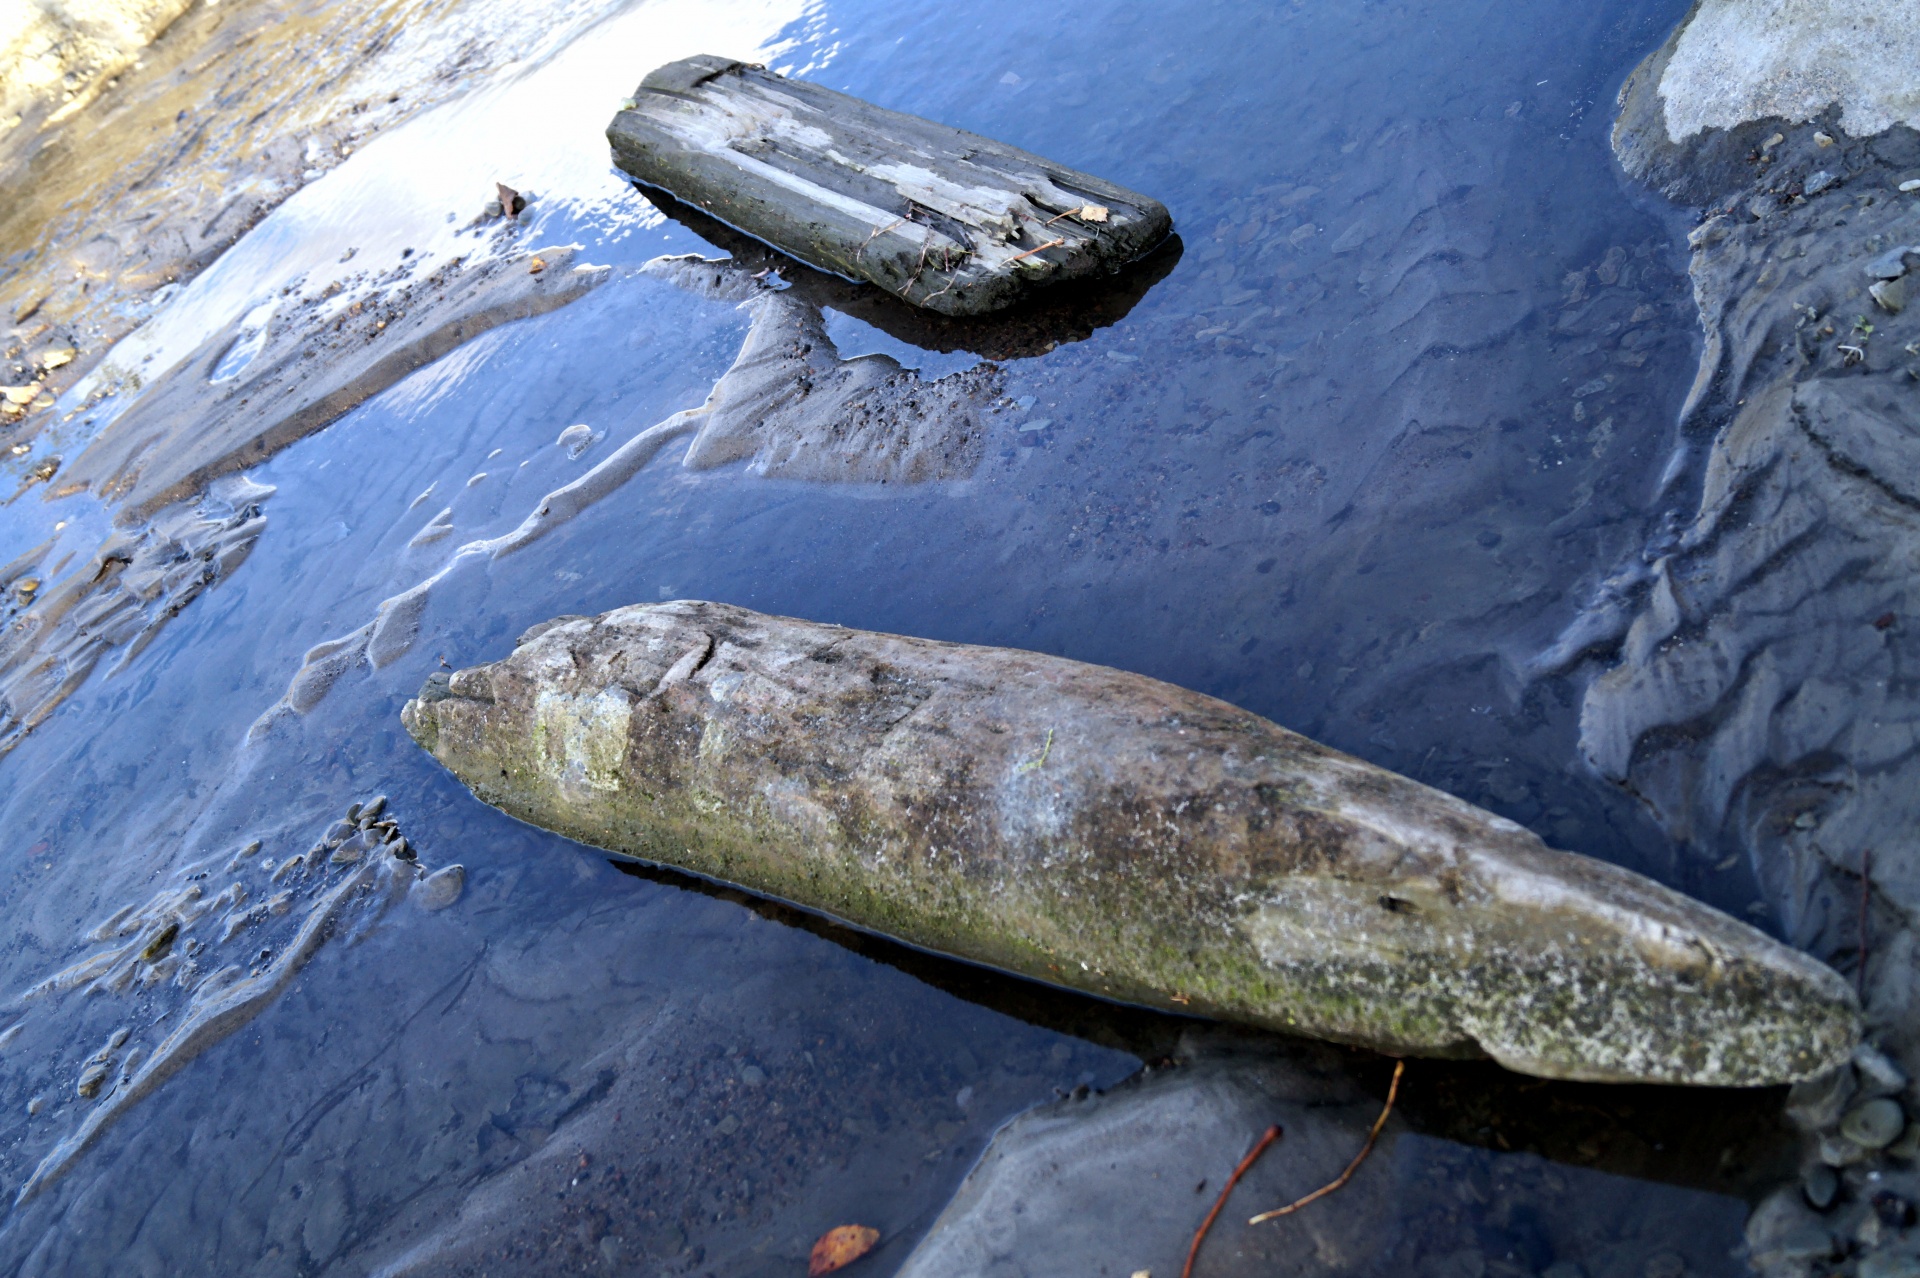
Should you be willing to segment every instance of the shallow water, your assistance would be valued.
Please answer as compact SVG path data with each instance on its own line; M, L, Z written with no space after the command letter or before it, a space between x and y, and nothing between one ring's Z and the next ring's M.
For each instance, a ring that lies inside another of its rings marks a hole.
M465 894L440 912L354 897L347 924L242 1025L195 1053L0 1224L0 1257L22 1273L319 1272L794 1272L820 1230L855 1218L883 1230L874 1273L900 1263L1000 1121L1076 1086L1109 1087L1173 1044L1181 1024L1033 989L862 939L671 876L641 876L481 806L405 738L396 712L430 671L498 657L533 622L653 599L707 598L860 627L1057 652L1197 687L1528 824L1554 844L1626 863L1738 913L1756 898L1745 871L1693 863L1575 759L1576 687L1527 673L1602 573L1661 533L1659 485L1696 348L1679 235L1617 176L1605 146L1614 88L1686 9L1678 0L1510 7L1470 2L1341 5L1308 0L1259 14L1223 4L1091 7L699 4L632 8L553 57L401 124L289 199L64 400L63 411L132 368L162 369L283 289L459 255L571 242L614 278L562 310L495 329L250 471L268 525L246 562L186 606L120 674L100 669L4 761L1 989L23 991L100 949L89 928L204 870L205 897L245 881L253 903L292 883L313 900L354 867L268 872L314 843L349 802L384 792L424 864L466 866ZM824 483L682 466L674 444L620 490L522 551L466 565L434 587L411 648L378 670L354 663L321 698L249 735L318 642L351 634L470 541L498 536L633 433L700 403L739 351L747 315L634 266L658 254L732 249L725 232L662 214L610 172L598 131L632 81L661 60L699 50L751 54L876 101L986 133L1154 194L1172 208L1180 242L1104 298L1097 330L1042 315L1021 332L929 329L879 304L830 309L826 329L844 357L883 351L937 379L995 357L1005 369L977 463L935 483ZM1491 1070L1414 1064L1407 1134L1375 1156L1401 1189L1375 1253L1320 1246L1306 1272L1407 1264L1433 1273L1536 1273L1571 1260L1593 1275L1735 1271L1743 1201L1778 1150L1721 1143L1771 1130L1774 1096L1696 1102L1633 1090L1520 1086ZM118 1026L150 1057L191 1013L177 985L135 982L125 992L32 999L0 1061L0 1184L18 1188L99 1101L75 1097L78 1074ZM53 532L91 554L111 514L86 495L0 511L0 561ZM299 912L265 917L204 958L275 971ZM528 226L501 239L464 230L497 177L536 192ZM129 391L61 427L69 458L133 396ZM554 440L577 422L600 436L577 460ZM1352 1053L1341 1067L1373 1080L1380 1062ZM444 508L451 535L411 545Z

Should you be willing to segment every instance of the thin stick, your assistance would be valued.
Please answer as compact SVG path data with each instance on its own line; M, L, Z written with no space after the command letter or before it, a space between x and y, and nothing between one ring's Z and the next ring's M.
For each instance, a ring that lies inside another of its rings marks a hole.
M1194 1236L1180 1278L1191 1278L1193 1267L1203 1240L1222 1209L1236 1184L1267 1148L1281 1137L1283 1131L1278 1125L1270 1126L1232 1173L1213 1207Z
M1286 1206L1256 1215L1249 1220L1250 1226L1293 1213L1314 1201L1338 1190L1348 1182L1372 1150L1393 1109L1404 1070L1405 1060L1398 1060L1396 1064L1385 1105L1372 1127L1363 1147L1336 1180Z
M1858 960L1856 976L1858 997L1864 1002L1869 948L1871 869L1872 848L1866 848L1862 850L1861 867L1861 892L1859 912Z
M1007 264L1019 261L1048 249L1063 246L1066 242L1064 238L1058 238L1015 255L1007 260Z

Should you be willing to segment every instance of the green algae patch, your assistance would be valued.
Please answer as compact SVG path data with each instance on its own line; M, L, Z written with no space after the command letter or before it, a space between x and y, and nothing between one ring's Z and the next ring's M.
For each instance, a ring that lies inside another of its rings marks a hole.
M1719 912L1618 867L1547 847L1521 827L1216 700L1137 675L1038 654L882 635L687 601L635 607L539 629L507 659L431 682L401 716L412 735L488 804L582 842L736 884L931 949L1094 994L1403 1053L1491 1056L1513 1069L1554 1078L1749 1086L1795 1081L1845 1060L1860 1032L1854 995L1834 971Z

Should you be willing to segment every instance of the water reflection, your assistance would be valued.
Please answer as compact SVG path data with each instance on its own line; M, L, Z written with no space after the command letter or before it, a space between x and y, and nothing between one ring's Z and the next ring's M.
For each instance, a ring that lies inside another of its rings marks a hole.
M910 305L875 286L830 275L787 256L658 189L635 183L634 188L660 213L726 254L737 268L751 275L770 270L802 301L852 317L909 346L941 353L965 352L996 361L1033 358L1122 322L1148 292L1177 268L1185 248L1177 233L1122 271L1106 278L1072 282L1045 289L1007 311L980 317L948 317Z

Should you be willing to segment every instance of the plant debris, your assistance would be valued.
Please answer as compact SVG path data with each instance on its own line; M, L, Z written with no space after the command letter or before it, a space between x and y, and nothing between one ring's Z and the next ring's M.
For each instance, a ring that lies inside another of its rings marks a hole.
M843 1225L831 1229L817 1240L810 1252L808 1278L816 1278L834 1272L859 1259L872 1250L881 1236L877 1229L861 1225Z
M1269 1127L1231 1174L1214 1205L1194 1235L1180 1278L1190 1278L1201 1244L1238 1182L1267 1148L1283 1136L1282 1130L1277 1124Z
M1398 1060L1396 1064L1383 1109L1373 1125L1360 1151L1336 1180L1283 1207L1253 1216L1249 1221L1250 1226L1290 1214L1318 1199L1336 1191L1346 1184L1369 1155L1393 1109L1405 1067L1405 1060Z

